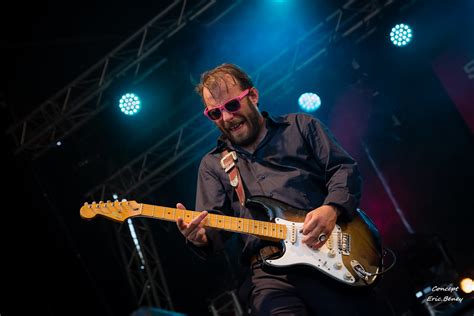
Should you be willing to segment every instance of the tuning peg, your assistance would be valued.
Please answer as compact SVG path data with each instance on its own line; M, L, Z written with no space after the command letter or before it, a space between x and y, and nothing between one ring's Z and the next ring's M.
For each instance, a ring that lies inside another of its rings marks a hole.
M107 200L107 203L111 203L111 201L109 200Z
M89 205L87 201L86 203L85 201L84 206L88 206Z
M101 201L100 200L99 204L103 204L105 202Z
M122 202L127 202L127 200L126 199L122 199L121 203Z

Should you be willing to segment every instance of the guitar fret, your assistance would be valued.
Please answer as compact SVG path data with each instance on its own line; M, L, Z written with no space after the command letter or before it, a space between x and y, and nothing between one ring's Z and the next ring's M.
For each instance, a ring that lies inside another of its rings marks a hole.
M172 215L171 214L172 212L170 208L165 208L167 209L166 214L166 218L168 219L172 219Z
M235 217L209 213L203 223L208 227L217 228L230 231L251 234L259 237L263 237L281 239L285 239L286 230L284 225L279 224L272 222L261 221L248 218ZM178 218L182 218L184 222L189 223L201 214L197 211L184 210L176 208L171 208L152 205L149 205L147 209L142 214L171 221L177 221Z
M175 209L176 215L175 213L175 218L177 221L177 218L182 218L183 220L184 216L184 210L179 209Z
M209 213L203 223L204 226L221 229L234 232L250 234L262 238L280 239L282 240L286 239L287 229L285 225L274 223L276 222L262 221L253 219ZM200 216L201 212L197 211L193 211L154 205L142 204L141 205L139 216L150 217L176 222L178 218L182 218L185 223L189 223ZM330 237L329 244L331 241Z

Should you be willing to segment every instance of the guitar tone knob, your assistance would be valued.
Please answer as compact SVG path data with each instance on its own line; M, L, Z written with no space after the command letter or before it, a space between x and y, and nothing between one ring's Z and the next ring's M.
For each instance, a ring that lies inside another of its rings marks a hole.
M330 250L328 253L328 257L333 258L335 257L336 253L334 250Z
M334 264L334 268L338 270L340 270L342 267L342 263L341 262L337 262Z
M352 275L348 272L347 271L344 275L344 279L347 280L351 280L352 279Z

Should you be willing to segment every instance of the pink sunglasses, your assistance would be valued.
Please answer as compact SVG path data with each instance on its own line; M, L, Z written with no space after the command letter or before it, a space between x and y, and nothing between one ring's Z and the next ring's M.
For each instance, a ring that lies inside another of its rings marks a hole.
M233 113L241 109L241 104L240 102L243 98L247 96L252 88L252 87L245 90L238 96L230 100L219 106L215 107L211 109L207 108L204 111L204 115L208 117L211 120L217 120L221 118L222 116L222 111L224 110L230 113Z

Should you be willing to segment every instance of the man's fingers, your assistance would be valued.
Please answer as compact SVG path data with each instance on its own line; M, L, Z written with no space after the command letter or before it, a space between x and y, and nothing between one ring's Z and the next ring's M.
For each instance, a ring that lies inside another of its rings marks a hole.
M208 212L206 211L202 211L204 212L200 212L200 214L189 223L189 227L191 227L193 228L199 225L204 219L207 216Z
M199 230L200 226L199 226L203 219L207 216L208 212L204 211L199 214L199 216L194 219L188 224L184 222L182 218L178 218L177 221L178 227L184 236L189 239L193 239L189 236L194 235L195 235L197 230Z
M182 231L186 229L188 225L184 223L183 219L182 218L178 218L176 222L178 227L180 231Z
M185 210L186 209L184 205L181 203L177 203L176 206L177 209L181 209Z
M305 236L302 240L302 242L308 245L311 245L313 244L318 240L312 236Z
M312 213L311 212L309 213L305 216L305 218L302 230L303 234L306 234L307 232L307 228L306 228L312 217Z
M187 239L191 240L195 240L198 238L196 238L198 234L199 230L200 229L195 229L197 230L189 231L191 232L187 235Z
M306 221L305 219L305 222L303 226L303 230L302 231L304 235L306 235L314 231L316 228L318 224L318 219L314 215L310 220Z

